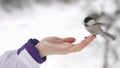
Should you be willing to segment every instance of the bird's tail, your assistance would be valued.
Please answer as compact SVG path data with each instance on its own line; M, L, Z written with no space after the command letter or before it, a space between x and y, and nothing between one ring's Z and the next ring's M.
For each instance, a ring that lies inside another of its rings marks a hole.
M113 40L117 39L116 38L116 36L114 35L112 35L106 32L103 32L105 35L109 37Z

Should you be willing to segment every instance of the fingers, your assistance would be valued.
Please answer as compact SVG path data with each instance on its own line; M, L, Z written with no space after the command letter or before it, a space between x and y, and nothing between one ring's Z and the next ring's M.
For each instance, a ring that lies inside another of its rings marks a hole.
M78 44L74 44L74 46L68 49L69 53L74 52L81 51L83 49L89 44L97 37L95 36L87 36L89 37L85 37L85 39L79 43Z
M71 43L75 42L75 38L71 37L67 37L69 38L63 38L63 41L66 42Z
M83 40L83 41L78 44L79 45L77 46L84 47L86 46L94 40L95 37L96 39L96 36L90 36L88 37Z
M77 44L78 48L78 50L81 50L93 41L96 37L97 36L90 36L84 39L84 40Z
M65 42L71 43L75 42L75 38L71 37L63 38L56 37L54 36L52 37L48 37L43 40L48 40L52 42L55 41L53 42L57 41L55 42L62 42L60 43Z

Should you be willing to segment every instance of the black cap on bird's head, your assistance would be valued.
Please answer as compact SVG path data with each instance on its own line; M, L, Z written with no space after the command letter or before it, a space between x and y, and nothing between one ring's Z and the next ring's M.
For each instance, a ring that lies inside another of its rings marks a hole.
M93 18L88 16L88 17L85 18L84 21L86 23L93 19L95 18Z

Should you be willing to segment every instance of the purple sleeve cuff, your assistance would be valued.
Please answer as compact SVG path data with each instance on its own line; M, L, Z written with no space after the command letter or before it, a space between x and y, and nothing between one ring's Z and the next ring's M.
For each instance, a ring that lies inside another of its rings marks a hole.
M41 64L42 63L46 60L46 57L41 58L39 54L39 52L35 46L39 41L36 39L29 39L27 43L25 43L22 47L17 50L17 55L19 55L20 54L22 50L26 49L27 51L35 61Z

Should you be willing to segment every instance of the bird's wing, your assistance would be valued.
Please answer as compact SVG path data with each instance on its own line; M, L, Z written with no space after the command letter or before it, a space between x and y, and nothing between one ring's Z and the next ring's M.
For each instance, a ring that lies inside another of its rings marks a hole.
M98 22L94 25L106 26L105 25L107 24Z

